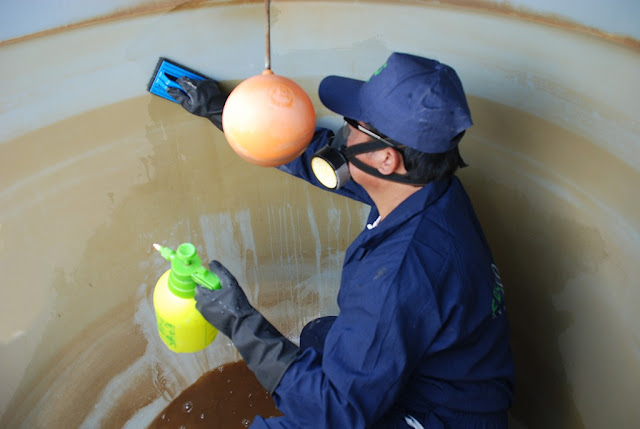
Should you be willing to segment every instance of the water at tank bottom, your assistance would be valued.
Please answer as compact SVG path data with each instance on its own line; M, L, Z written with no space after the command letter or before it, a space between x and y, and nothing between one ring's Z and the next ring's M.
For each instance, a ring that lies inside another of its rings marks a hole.
M225 364L205 374L173 400L150 424L149 429L180 428L188 428L192 429L216 427L228 429L242 429L248 427L256 416L270 417L282 415L277 409L271 395L261 386L256 378L243 361Z

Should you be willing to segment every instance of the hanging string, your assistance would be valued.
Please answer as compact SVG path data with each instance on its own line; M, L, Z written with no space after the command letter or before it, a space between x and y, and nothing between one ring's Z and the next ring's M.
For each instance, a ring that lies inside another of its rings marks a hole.
M265 60L265 70L271 70L271 58L270 35L270 0L265 0Z

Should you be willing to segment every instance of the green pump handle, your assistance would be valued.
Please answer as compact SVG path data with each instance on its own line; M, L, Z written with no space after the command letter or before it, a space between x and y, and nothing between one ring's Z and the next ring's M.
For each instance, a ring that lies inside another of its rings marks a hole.
M168 281L168 286L172 293L182 298L194 298L196 285L198 284L211 290L216 290L221 288L220 282L217 276L202 266L201 260L197 253L196 247L190 243L183 243L175 251L170 248L155 244L153 246L161 255L162 257L171 262L171 270Z

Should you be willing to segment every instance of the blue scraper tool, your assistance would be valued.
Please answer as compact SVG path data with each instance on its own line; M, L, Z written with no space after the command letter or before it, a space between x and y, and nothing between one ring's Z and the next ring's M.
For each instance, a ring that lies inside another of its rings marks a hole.
M204 80L209 78L191 69L165 58L161 57L158 61L153 75L148 84L147 90L153 94L157 95L173 102L177 102L166 90L171 87L181 89L180 85L175 81L179 78L185 76L195 80Z

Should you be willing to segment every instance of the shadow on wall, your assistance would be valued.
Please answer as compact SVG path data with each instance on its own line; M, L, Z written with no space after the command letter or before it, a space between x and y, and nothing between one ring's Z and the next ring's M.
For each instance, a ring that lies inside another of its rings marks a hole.
M485 198L476 198L479 215L500 266L512 329L512 344L516 366L516 393L512 415L519 421L526 422L527 428L546 428L551 421L558 427L579 429L585 427L574 402L574 393L564 368L564 362L560 350L559 335L574 322L570 312L557 309L553 302L553 295L561 291L568 280L581 272L581 265L585 265L584 258L604 258L605 254L589 247L600 237L596 230L586 231L568 219L553 218L536 209L523 194L497 185L488 180L478 180L470 191L476 193L476 187L486 188ZM512 213L529 213L527 217L513 220ZM582 254L581 249L587 249L588 255ZM499 201L494 198L500 194Z
M571 364L562 354L560 336L575 323L573 311L558 304L555 298L562 293L570 280L580 276L591 276L608 256L601 233L596 227L581 225L577 207L553 192L553 186L532 179L530 173L521 168L518 157L527 157L540 151L540 146L560 143L550 138L558 127L497 104L482 100L482 107L473 99L472 108L477 124L461 147L463 156L470 165L469 169L461 170L460 175L470 195L499 267L505 290L516 369L515 403L510 415L525 428L584 428L585 424L576 404L575 392L565 366ZM504 159L496 159L500 151L482 144L487 137L510 152Z

